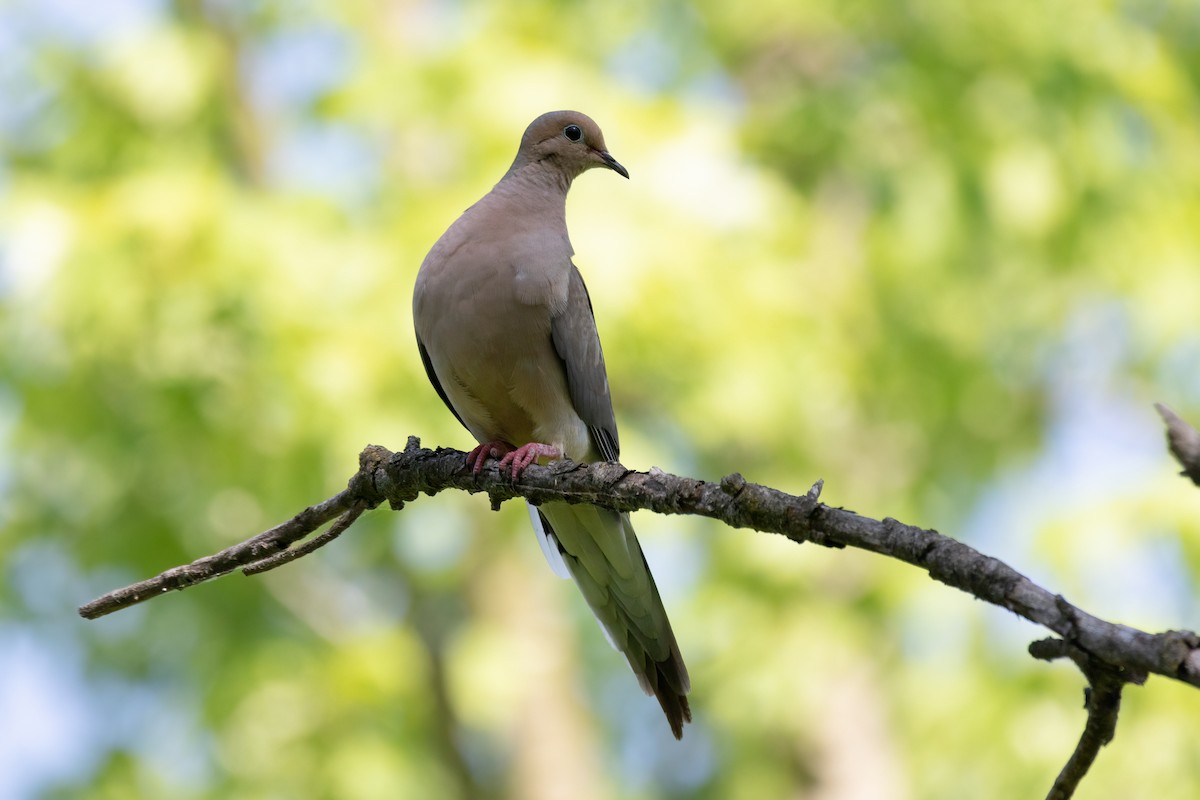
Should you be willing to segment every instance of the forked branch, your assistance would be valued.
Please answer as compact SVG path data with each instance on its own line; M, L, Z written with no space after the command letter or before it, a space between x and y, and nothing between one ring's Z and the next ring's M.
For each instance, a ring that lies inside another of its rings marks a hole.
M83 617L93 619L174 590L180 590L240 568L247 574L262 572L309 553L340 535L365 511L387 501L396 511L420 496L450 489L488 493L493 506L520 496L536 504L552 500L601 505L624 511L643 509L665 514L693 514L713 518L733 527L783 535L796 542L867 550L918 566L936 580L1012 612L1053 632L1057 638L1033 643L1031 653L1045 660L1068 656L1081 668L1090 685L1087 700L1088 720L1079 745L1051 791L1050 798L1069 798L1103 745L1112 739L1124 683L1141 683L1152 673L1200 687L1200 637L1190 631L1148 632L1099 619L1032 581L1005 563L935 531L907 525L890 518L877 520L819 502L820 481L802 496L747 482L736 472L714 483L655 471L635 472L615 463L576 464L567 460L528 468L517 483L506 478L491 461L478 476L465 469L465 453L452 449L425 450L414 436L401 453L370 445L360 454L360 467L343 492L246 541L91 601L78 610ZM1200 435L1166 408L1158 406L1168 425L1169 442L1187 475L1200 484ZM293 545L336 517L330 530L292 550Z

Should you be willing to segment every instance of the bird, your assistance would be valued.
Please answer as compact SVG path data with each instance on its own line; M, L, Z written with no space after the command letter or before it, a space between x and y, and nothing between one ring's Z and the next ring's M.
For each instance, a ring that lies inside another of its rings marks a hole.
M465 211L437 240L422 263L413 290L413 317L419 354L434 390L479 444L466 456L466 467L477 475L489 459L500 458L499 469L516 479L531 463L567 458L577 462L618 461L619 441L604 359L588 290L575 264L566 224L566 198L573 181L589 169L603 168L629 179L629 172L609 153L599 126L584 113L564 110L542 114L526 127L512 165L488 193ZM555 501L527 506L535 532L549 564L561 577L572 577L612 645L626 658L643 691L657 699L677 740L691 717L689 676L657 588L627 513L596 506Z

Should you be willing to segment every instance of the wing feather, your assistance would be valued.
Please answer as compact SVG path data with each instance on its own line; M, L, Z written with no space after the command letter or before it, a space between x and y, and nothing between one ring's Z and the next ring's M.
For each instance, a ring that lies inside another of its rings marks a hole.
M572 265L566 307L551 319L551 334L555 350L564 365L569 392L576 412L588 427L594 445L601 458L610 461L619 460L619 441L602 351L589 295L582 277L577 268Z

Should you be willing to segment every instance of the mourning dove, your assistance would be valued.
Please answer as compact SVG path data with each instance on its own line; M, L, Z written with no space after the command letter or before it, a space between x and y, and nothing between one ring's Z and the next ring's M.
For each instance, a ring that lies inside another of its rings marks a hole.
M558 110L538 117L527 127L511 167L489 193L463 213L436 242L422 264L414 289L413 310L418 347L429 378L444 403L480 444L467 457L467 465L477 474L490 456L515 478L532 462L565 457L581 462L619 459L618 437L601 347L586 286L574 264L565 219L565 199L573 180L588 169L604 166L627 178L629 173L607 151L600 128L586 114ZM528 509L547 560L559 575L573 578L613 645L625 656L646 693L656 696L677 739L691 714L687 698L689 678L655 584L627 514L591 505L548 502Z

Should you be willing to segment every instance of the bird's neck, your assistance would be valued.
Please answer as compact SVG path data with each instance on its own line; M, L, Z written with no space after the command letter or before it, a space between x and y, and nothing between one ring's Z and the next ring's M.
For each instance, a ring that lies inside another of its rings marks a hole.
M574 176L561 169L554 159L524 162L516 161L495 188L496 192L555 206L565 209L565 200Z

